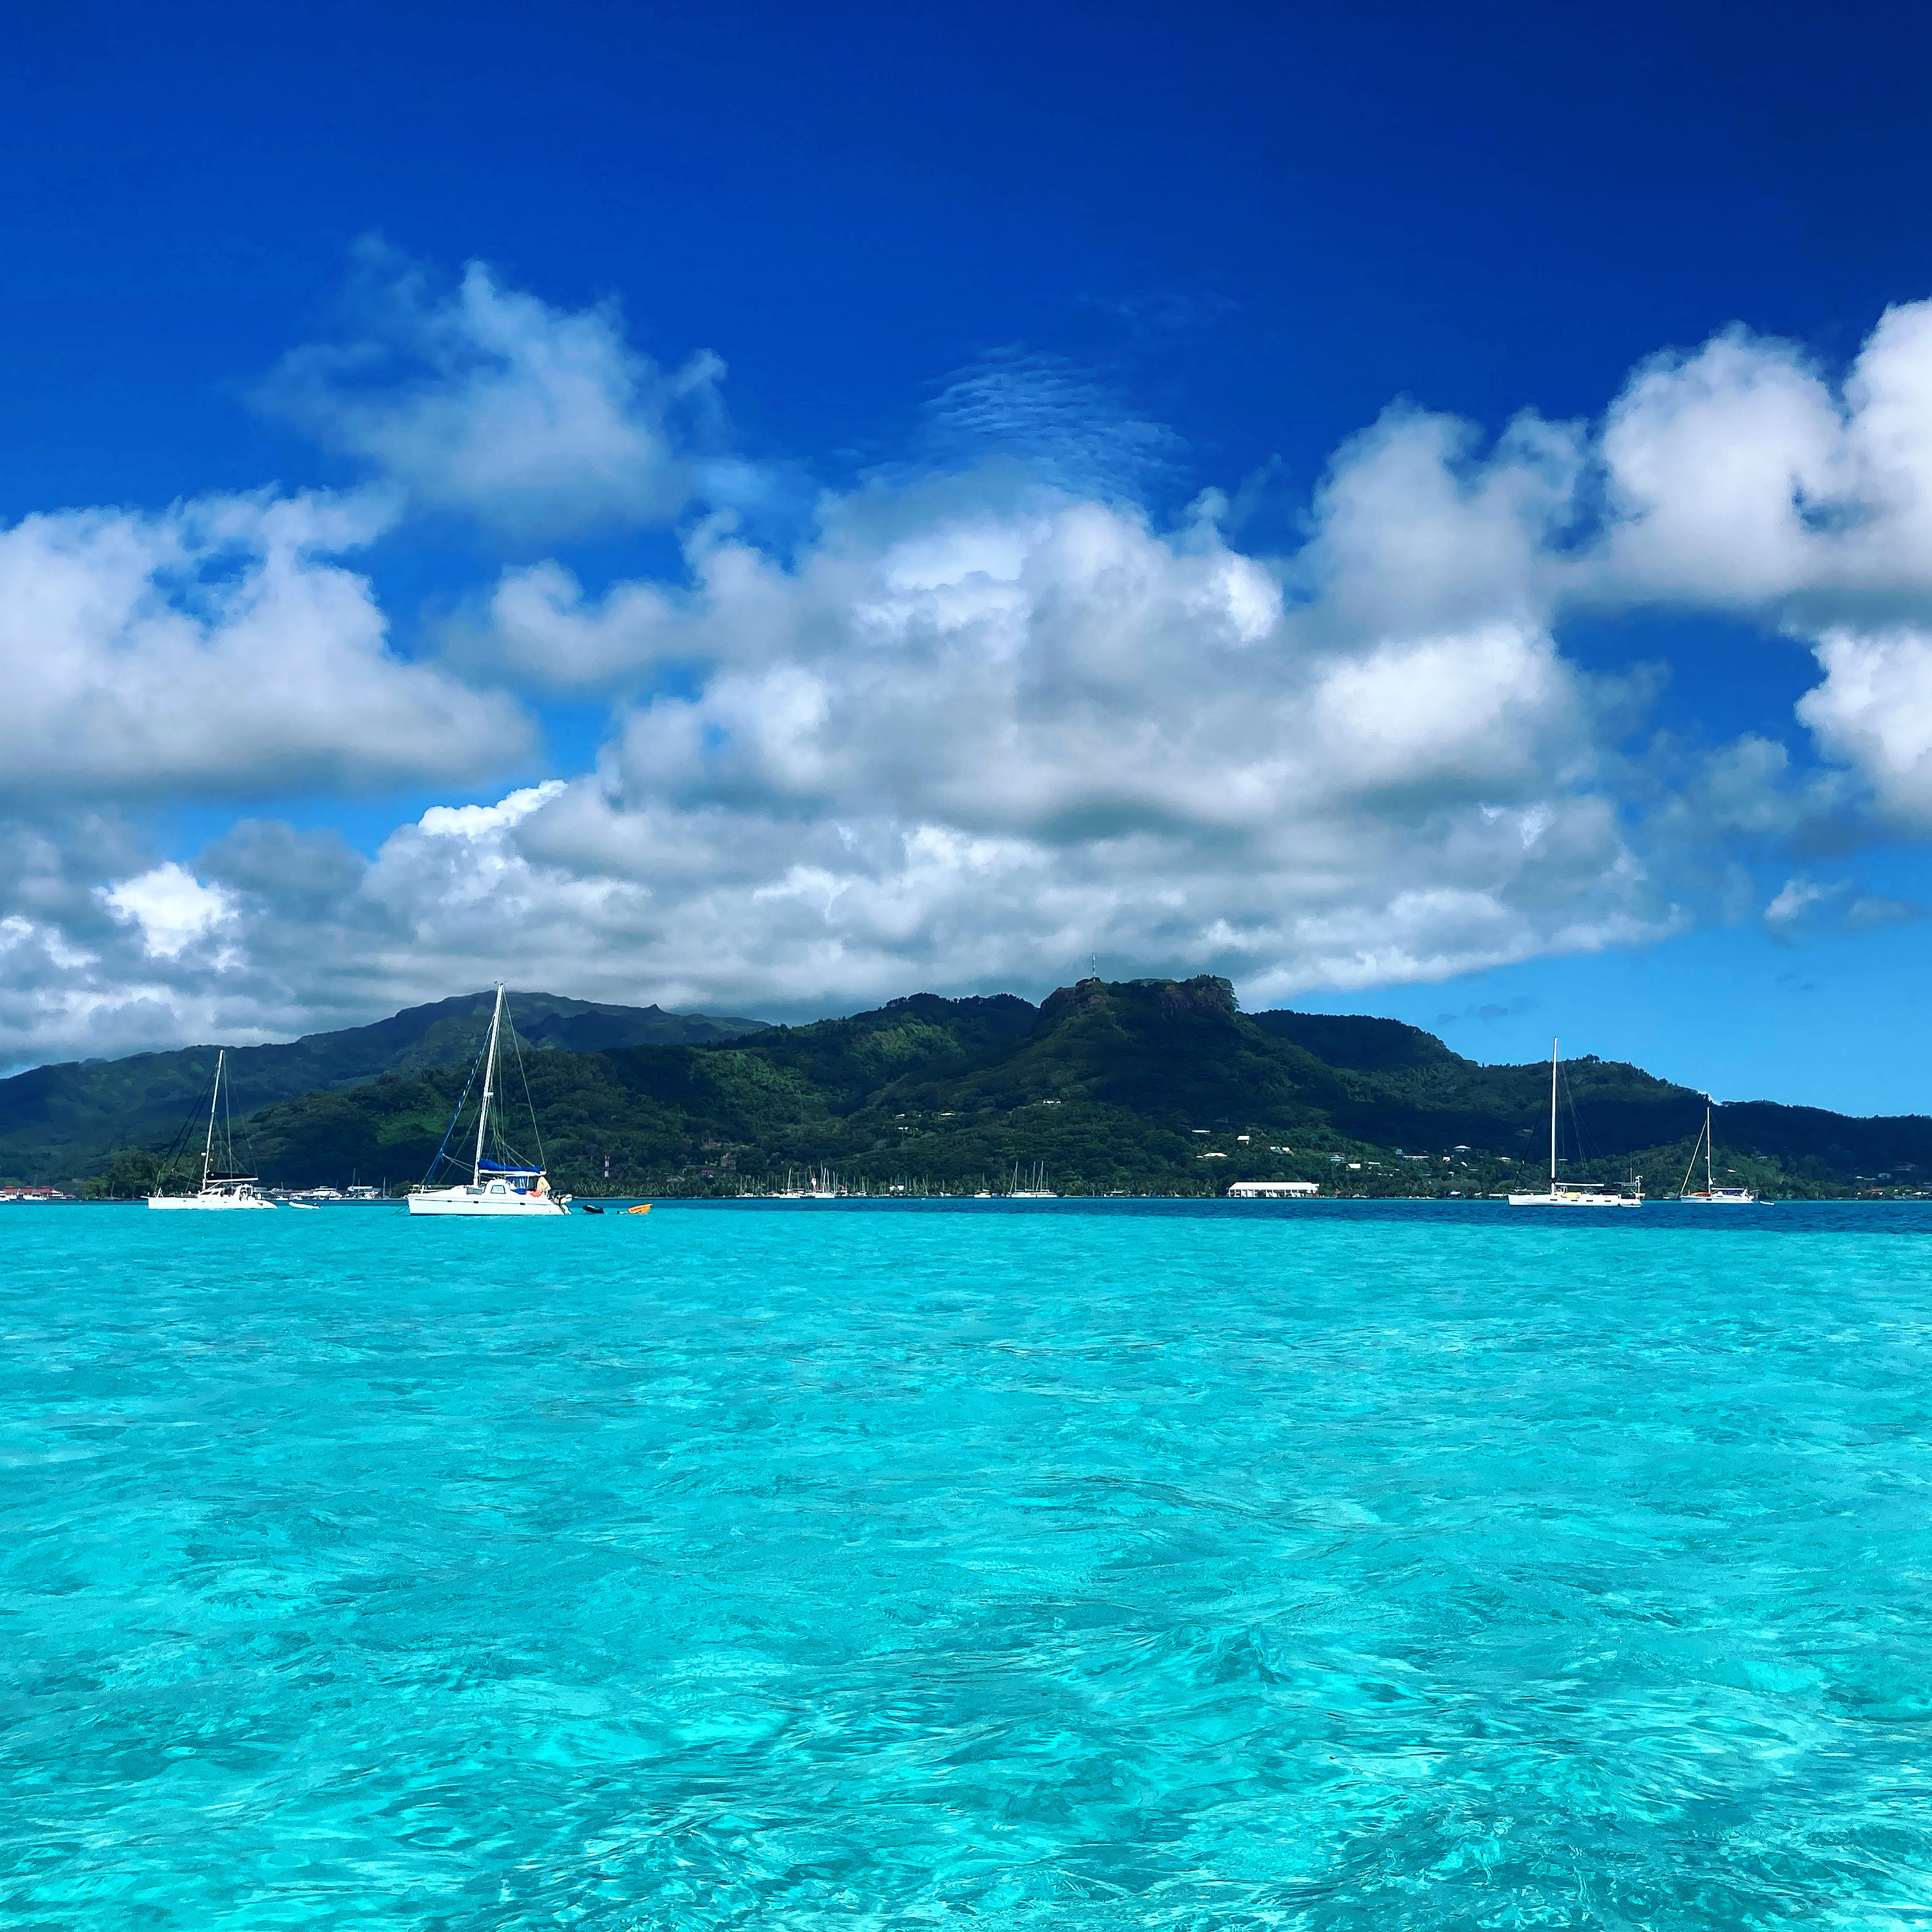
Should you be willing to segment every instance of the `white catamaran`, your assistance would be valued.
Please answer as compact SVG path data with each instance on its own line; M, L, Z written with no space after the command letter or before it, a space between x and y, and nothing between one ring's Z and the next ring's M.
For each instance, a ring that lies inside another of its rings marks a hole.
M1636 1208L1642 1204L1640 1180L1632 1191L1627 1192L1592 1183L1560 1180L1558 1175L1558 1042L1553 1040L1551 1066L1550 1142L1550 1184L1547 1192L1510 1193L1507 1198L1510 1205L1614 1208Z
M278 1204L260 1193L256 1184L258 1177L233 1173L232 1127L226 1115L218 1117L225 1068L225 1048L218 1049L198 1190L192 1194L172 1195L164 1192L160 1179L146 1204L149 1209L218 1210L274 1209ZM217 1172L213 1154L218 1124L224 1144L223 1171Z
M490 1033L425 1181L406 1198L410 1215L527 1219L567 1214L568 1198L553 1196L545 1174L532 1106L530 1125L539 1153L537 1165L530 1166L504 1141L497 1120L500 1052L506 1009L505 988L499 982ZM448 1159L448 1149L478 1070L483 1077L470 1181L441 1188L428 1184Z
M1681 1202L1710 1204L1755 1205L1758 1198L1754 1190L1745 1186L1715 1186L1712 1180L1712 1101L1707 1094L1706 1117L1697 1143L1694 1145L1677 1198ZM1706 1172L1705 1186L1702 1190L1693 1190L1689 1185L1700 1150L1703 1153Z

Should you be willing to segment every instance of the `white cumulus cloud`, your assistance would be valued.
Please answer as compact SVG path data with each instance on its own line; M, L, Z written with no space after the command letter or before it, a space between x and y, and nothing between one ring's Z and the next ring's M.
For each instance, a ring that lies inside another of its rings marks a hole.
M1932 825L1932 628L1895 626L1869 635L1840 628L1828 631L1817 642L1816 653L1826 679L1800 700L1797 712L1828 754L1858 770L1870 785L1880 811L1907 824Z
M409 916L424 954L483 944L493 916L509 945L548 947L603 993L794 1006L886 995L915 984L1042 984L1096 950L1159 968L1222 970L1265 992L1435 976L1550 949L1594 947L1654 932L1674 917L1629 848L1599 770L1600 693L1568 666L1521 598L1456 592L1433 628L1418 607L1400 627L1286 595L1279 571L1228 546L1204 512L1163 533L1133 508L977 476L829 500L816 543L784 561L715 524L692 537L688 587L620 583L592 602L555 567L513 574L496 594L509 652L602 677L697 665L694 680L626 706L598 771L512 811L399 832L376 862L368 889ZM1460 495L1478 519L1516 527L1546 513L1502 482Z
M1109 442L1101 392L1048 364L990 365L941 398L931 464L830 495L794 548L758 540L706 496L724 465L698 455L714 365L669 376L628 346L612 310L561 311L474 267L454 290L388 266L377 275L353 340L292 358L278 379L281 403L388 480L386 497L224 500L148 518L118 512L35 519L0 535L0 632L53 670L0 724L0 758L22 797L68 799L61 829L23 831L0 872L0 943L24 1038L116 1038L170 1002L182 1028L245 1010L290 1030L505 977L609 998L798 1013L934 988L1046 987L1099 953L1114 968L1227 972L1252 1001L1434 977L1550 952L1642 942L1700 918L1760 916L1779 935L1876 925L1914 909L1808 870L1819 855L1932 824L1932 303L1892 310L1846 371L1738 328L1643 365L1596 422L1519 418L1497 434L1405 405L1338 450L1288 555L1244 551L1215 493L1169 520L1133 498L1177 447L1127 417ZM611 712L594 764L478 804L419 810L368 860L326 836L250 821L174 873L124 822L84 814L110 796L470 776L521 747L522 712L491 680L530 694L602 695ZM1664 609L1749 620L1768 652L1814 651L1821 680L1797 709L1712 748L1646 736L1646 680L1590 677L1562 648L1571 621ZM470 512L516 537L436 665L396 655L369 586L337 560L393 502ZM530 562L531 533L660 520L696 507L680 572L592 577L580 550Z
M669 372L627 345L619 315L608 304L573 313L502 285L485 266L472 262L453 290L379 249L366 251L348 340L307 346L289 355L260 392L263 405L339 452L367 461L424 508L467 512L511 532L543 534L669 520L691 499L695 472L674 425L712 411L722 363L706 353Z
M260 496L200 499L155 515L98 509L31 516L0 532L0 660L8 696L0 711L0 796L28 800L279 792L467 778L500 766L525 749L529 731L519 708L502 694L473 691L434 666L408 662L388 648L386 621L368 582L334 560L380 529L382 511L366 499Z
M204 884L177 862L170 861L113 886L104 893L106 902L116 915L137 924L146 953L158 958L176 959L189 945L208 934L232 916L232 903L220 888Z

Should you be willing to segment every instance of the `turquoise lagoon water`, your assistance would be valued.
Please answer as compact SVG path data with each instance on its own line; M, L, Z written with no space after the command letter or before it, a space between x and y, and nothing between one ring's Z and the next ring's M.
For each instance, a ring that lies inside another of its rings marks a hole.
M1903 1206L1559 1216L1466 1208L1040 1204L681 1208L520 1228L415 1223L388 1210L203 1220L99 1209L6 1212L0 1506L0 1924L28 1928L1022 1928L1914 1927L1932 1922L1932 1213Z

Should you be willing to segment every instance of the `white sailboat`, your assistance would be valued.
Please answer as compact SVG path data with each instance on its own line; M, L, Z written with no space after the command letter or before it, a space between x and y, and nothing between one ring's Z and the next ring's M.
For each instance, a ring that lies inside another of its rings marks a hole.
M807 1184L802 1187L796 1184L793 1170L788 1168L784 1188L774 1191L766 1198L788 1200L828 1200L838 1198L848 1191L830 1166L807 1170Z
M426 1181L406 1197L410 1215L530 1219L567 1214L567 1198L552 1195L540 1155L537 1166L527 1165L505 1142L496 1120L500 1052L506 1006L505 986L499 982L489 1034L478 1065L483 1076L470 1181L438 1189L428 1184L446 1160L448 1143L467 1099L467 1085ZM532 1109L530 1125L534 1137L536 1126Z
M1714 1186L1712 1174L1712 1106L1710 1096L1706 1095L1706 1116L1697 1144L1694 1145L1677 1198L1681 1202L1708 1204L1754 1205L1758 1198L1754 1190L1745 1186ZM1706 1184L1702 1190L1692 1190L1689 1184L1700 1148L1705 1156Z
M211 1096L200 1186L193 1194L170 1195L162 1192L160 1180L146 1203L150 1210L236 1210L274 1208L277 1204L259 1192L256 1176L215 1172L213 1153L225 1066L225 1048L220 1049ZM224 1118L224 1170L233 1167L232 1131Z
M1510 1205L1610 1208L1635 1208L1642 1205L1640 1180L1634 1191L1628 1192L1592 1183L1562 1181L1558 1176L1558 1042L1553 1039L1551 1067L1550 1141L1550 1183L1547 1192L1510 1192L1507 1198Z

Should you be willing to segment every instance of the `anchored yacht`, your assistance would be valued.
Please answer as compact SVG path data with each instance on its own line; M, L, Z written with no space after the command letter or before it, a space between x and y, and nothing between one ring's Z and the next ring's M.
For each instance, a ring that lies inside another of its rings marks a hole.
M170 1210L273 1210L278 1204L260 1192L257 1176L232 1172L234 1166L232 1123L227 1115L219 1114L225 1070L225 1048L220 1050L211 1093L200 1185L194 1194L171 1195L163 1191L164 1181L158 1179L154 1192L146 1199L148 1209ZM224 1145L223 1171L216 1170L214 1150L218 1126Z
M1682 1202L1705 1204L1755 1205L1758 1198L1755 1191L1747 1186L1718 1186L1714 1184L1712 1172L1712 1101L1707 1094L1706 1117L1697 1143L1694 1146L1677 1198ZM1691 1190L1690 1182L1700 1150L1703 1154L1706 1172L1702 1190Z
M1625 1190L1588 1182L1567 1181L1558 1179L1558 1042L1552 1040L1550 1092L1550 1179L1547 1192L1510 1192L1507 1198L1510 1205L1604 1208L1636 1208L1642 1205L1640 1176L1631 1190Z
M501 1132L498 1092L506 998L505 986L499 982L490 1031L425 1180L406 1198L410 1215L527 1219L565 1215L568 1197L557 1197L550 1192L526 1081L524 1089L531 1134L539 1156L534 1166L509 1146ZM439 1168L460 1165L449 1160L448 1148L479 1071L482 1078L470 1180L442 1187L431 1186ZM520 1075L522 1061L512 1027L512 1049Z

